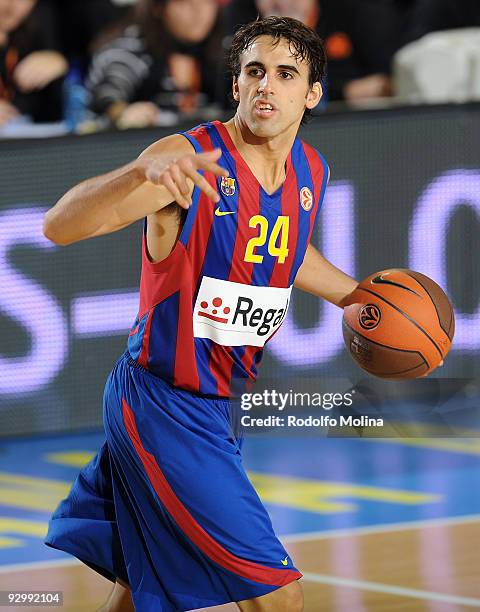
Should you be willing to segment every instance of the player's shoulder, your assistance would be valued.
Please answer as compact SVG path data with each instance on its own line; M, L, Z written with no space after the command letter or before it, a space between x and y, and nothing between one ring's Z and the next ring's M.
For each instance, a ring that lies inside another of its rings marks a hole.
M213 143L215 127L215 124L219 124L219 122L210 121L198 125L182 133L182 134L192 145L195 149L196 152L206 151L214 149L215 147Z
M311 168L315 170L314 174L314 178L322 178L326 176L328 181L330 174L330 168L328 163L325 158L320 151L302 139L299 139L308 162L309 162Z
M156 141L147 147L140 155L140 157L155 155L170 155L174 154L177 157L183 155L187 155L195 152L195 149L189 141L180 134L172 134Z
M182 133L183 135L187 135L191 136L195 138L202 138L211 134L215 122L208 121L210 122L205 122L198 125Z
M180 132L164 137L153 143L142 152L140 156L171 154L175 154L175 156L191 154L206 149L213 149L213 146L206 146L205 138L209 136L212 128L212 122L198 125L184 132ZM197 143L201 143L202 147Z

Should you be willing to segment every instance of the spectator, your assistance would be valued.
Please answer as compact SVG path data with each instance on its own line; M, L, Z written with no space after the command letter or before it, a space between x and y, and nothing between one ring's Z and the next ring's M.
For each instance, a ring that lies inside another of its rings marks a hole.
M0 126L22 115L29 115L35 122L56 121L62 119L62 78L68 67L67 61L59 51L54 32L54 16L50 6L45 0L37 4L35 0L0 0Z
M217 96L218 78L215 67L218 60L221 36L218 28L219 18L219 0L139 0L133 23L122 29L121 34L106 44L94 55L87 83L92 98L91 105L95 113L106 114L119 128L142 127L156 124L163 111L172 111L189 114L205 104L214 102Z
M407 0L233 0L227 10L226 15L227 28L230 33L239 25L252 20L259 14L263 17L273 14L297 18L307 25L317 30L324 41L328 60L327 77L327 95L330 100L350 100L391 95L390 64L392 56L401 45L401 38L405 17L409 4Z

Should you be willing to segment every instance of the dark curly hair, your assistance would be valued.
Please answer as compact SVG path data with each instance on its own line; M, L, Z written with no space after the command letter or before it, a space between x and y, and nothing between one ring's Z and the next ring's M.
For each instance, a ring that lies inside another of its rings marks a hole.
M241 55L253 42L257 38L264 35L271 36L274 40L273 44L277 45L282 39L288 41L292 53L297 61L306 61L309 66L309 85L312 86L316 82L322 82L326 73L326 55L322 41L316 32L306 26L298 20L288 17L270 16L265 18L260 18L241 27L235 34L232 40L228 58L228 66L233 78L238 78L241 71ZM306 108L302 122L311 114L311 110Z

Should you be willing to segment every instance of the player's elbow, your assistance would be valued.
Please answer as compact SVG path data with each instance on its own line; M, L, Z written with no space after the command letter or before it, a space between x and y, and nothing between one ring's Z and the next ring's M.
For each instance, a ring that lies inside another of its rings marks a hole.
M66 246L72 243L73 241L67 239L65 233L60 231L49 214L48 212L44 215L43 226L43 235L49 240L55 244L59 246Z

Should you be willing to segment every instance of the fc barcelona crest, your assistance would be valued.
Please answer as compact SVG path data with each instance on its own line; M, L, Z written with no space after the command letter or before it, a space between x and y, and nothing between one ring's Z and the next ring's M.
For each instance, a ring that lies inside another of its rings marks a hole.
M227 196L231 196L235 194L236 190L236 188L235 179L231 177L222 177L221 179L221 183L220 185L222 193Z

